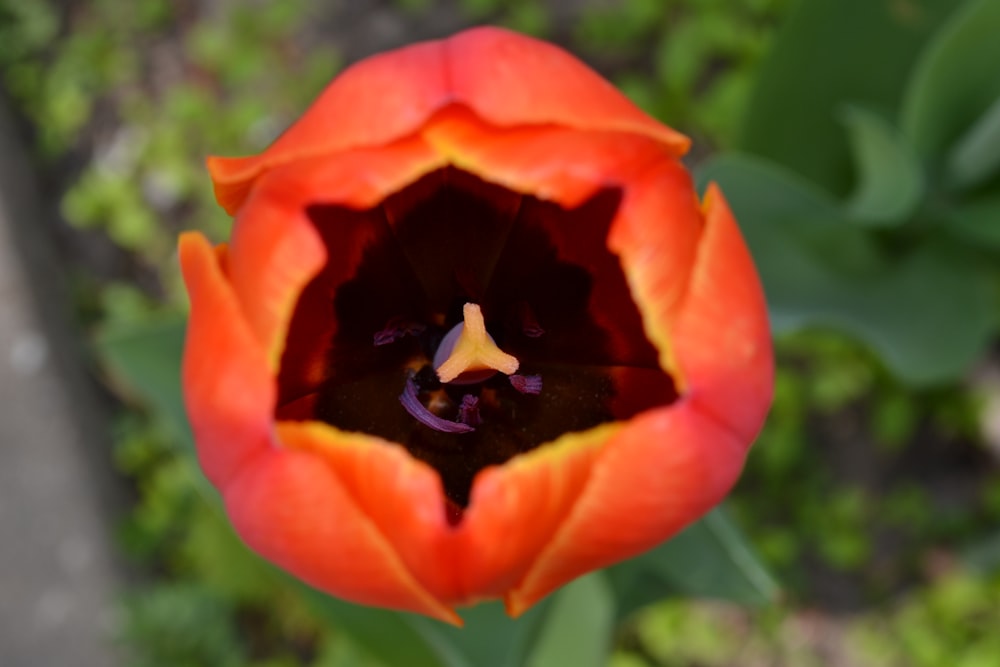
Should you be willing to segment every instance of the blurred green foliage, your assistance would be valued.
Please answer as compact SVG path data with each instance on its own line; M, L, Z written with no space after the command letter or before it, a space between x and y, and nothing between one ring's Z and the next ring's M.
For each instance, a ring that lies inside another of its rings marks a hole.
M221 516L216 495L196 470L176 386L176 369L183 298L174 262L174 237L180 228L197 228L224 239L230 220L216 208L203 166L204 155L250 153L270 143L344 63L338 45L319 39L310 24L329 18L317 2L212 2L212 12L165 0L93 0L67 13L59 2L0 0L0 65L5 89L31 123L38 152L49 170L72 174L60 200L67 221L123 250L135 266L80 297L117 388L148 410L123 415L117 426L117 465L136 482L137 505L120 532L123 548L153 576L125 601L121 638L140 667L214 665L349 667L408 665L485 666L484 654L509 665L548 665L576 650L581 661L624 667L763 664L822 665L824 651L801 642L813 606L835 599L829 589L850 590L849 619L821 625L849 664L984 667L995 662L1000 553L1000 484L986 470L957 501L928 487L917 464L934 444L979 457L978 400L960 381L996 335L1000 310L1000 101L999 4L990 0L812 0L642 0L581 2L578 14L566 15L568 3L524 0L394 0L394 11L414 22L442 12L468 23L493 22L562 42L607 74L647 111L696 138L696 151L719 150L698 168L699 179L721 181L761 269L780 342L775 406L729 509L786 591L782 602L756 611L677 598L645 606L667 595L710 595L758 605L774 597L774 583L724 514L716 514L646 557L579 581L519 624L506 622L495 605L474 608L463 633L420 619L347 605L305 590L245 550ZM133 274L154 275L153 287L139 288Z
M619 86L648 112L695 136L696 143L719 147L731 147L738 129L739 112L750 92L756 67L765 54L766 46L779 18L791 3L787 0L759 0L737 3L720 0L689 0L669 2L658 0L635 0L624 3L598 3L579 20L574 35L584 53L600 54L618 68L610 67Z
M917 386L952 381L964 375L996 336L1000 320L1000 247L995 242L1000 226L1000 106L1000 85L992 65L1000 56L994 35L1000 30L1000 5L990 0L875 3L864 0L802 3L790 16L760 73L744 119L740 146L745 154L720 154L699 170L701 180L718 180L729 197L760 268L777 332L818 325L838 328L871 345L896 375ZM844 49L844 34L851 34L851 48Z

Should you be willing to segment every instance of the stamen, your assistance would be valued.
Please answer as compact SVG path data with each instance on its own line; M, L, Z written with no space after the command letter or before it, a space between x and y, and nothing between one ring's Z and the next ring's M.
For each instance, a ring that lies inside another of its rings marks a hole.
M414 418L421 423L435 430L447 433L466 433L474 431L474 427L468 424L450 421L439 417L426 408L419 400L417 386L412 377L408 377L404 390L399 399L405 410Z
M479 426L482 422L478 406L480 401L475 395L469 394L464 395L459 409L459 413L457 421L472 426Z
M487 379L498 371L510 375L518 370L519 362L515 357L502 351L486 330L483 315L478 304L466 303L463 310L464 322L454 327L445 337L435 354L434 363L440 381L444 383L455 382L459 384L469 384Z
M509 380L512 386L518 391L523 394L537 395L541 393L542 387L542 380L540 375L516 375L509 375Z
M381 346L390 344L408 335L413 336L418 335L425 330L425 326L401 316L395 316L388 321L384 328L374 334L374 346Z

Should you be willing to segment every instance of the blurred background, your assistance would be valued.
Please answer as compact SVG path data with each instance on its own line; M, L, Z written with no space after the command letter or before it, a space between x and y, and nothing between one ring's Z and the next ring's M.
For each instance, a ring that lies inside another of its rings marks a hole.
M1000 655L1000 171L1000 3L995 0L284 0L0 1L1 157L0 339L4 352L0 494L4 602L0 608L0 664L18 667L61 645L69 665L328 667L583 665L623 667L870 666L991 667ZM700 184L718 180L735 210L766 284L779 361L775 406L728 506L669 545L644 595L622 593L633 572L617 569L574 585L520 625L504 621L493 606L474 611L464 636L404 615L362 610L307 592L245 550L221 517L216 499L193 464L176 379L186 301L176 267L175 240L179 230L197 228L222 241L231 222L214 203L203 157L255 153L277 136L344 65L378 51L483 23L500 24L562 44L608 77L647 111L695 140L688 164Z

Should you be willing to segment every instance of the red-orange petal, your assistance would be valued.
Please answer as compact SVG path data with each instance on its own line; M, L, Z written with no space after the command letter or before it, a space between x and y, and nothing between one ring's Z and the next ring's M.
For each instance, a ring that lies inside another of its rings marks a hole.
M729 208L720 190L712 183L705 196L705 230L698 249L698 257L675 322L671 328L672 344L681 375L687 380L686 394L705 413L732 430L745 447L749 447L761 428L772 400L774 363L765 297L751 257Z
M307 215L306 207L315 204L336 204L361 209L374 206L388 194L416 180L422 175L443 165L443 159L418 137L375 150L359 150L306 160L270 172L258 181L247 205L237 218L232 241L231 279L247 318L259 341L266 347L272 367L276 370L289 320L304 286L325 266L345 278L352 274L374 229L371 225L356 225L342 230L339 243L324 247L319 234Z
M460 626L462 621L453 610L432 595L416 581L374 523L360 511L337 477L339 473L323 458L304 452L275 449L255 458L223 489L226 506L237 532L250 547L266 558L322 591L353 602L418 612Z
M472 109L481 118L496 126L504 127L551 124L574 129L628 132L650 137L660 142L675 158L683 155L691 144L688 138L648 116L606 80L564 50L551 44L504 29L492 27L479 27L457 34L445 42L449 76L449 87L455 99Z
M671 231L648 222L659 218L654 211L682 211L683 205L658 209L664 201L656 199L674 183L680 197L691 191L674 180L656 187L658 166L646 174L650 181L632 191L634 209L623 208L621 225L612 231L612 245L619 251L635 297L644 315L648 335L664 353L664 368L675 367L679 377L683 397L675 404L643 413L629 421L603 448L586 488L563 527L522 582L507 597L508 610L516 616L557 587L586 572L641 552L667 539L719 502L734 484L743 465L745 453L763 422L771 399L773 361L763 295L752 261L721 193L712 185L705 200L705 218L689 278L679 275L686 262L675 262L662 244L670 243Z
M198 450L199 461L209 480L218 487L224 485L248 459L269 447L274 399L274 381L269 371L263 351L249 329L213 248L200 233L189 232L181 235L179 247L181 265L191 301L191 307L183 364L183 381L185 402Z
M279 437L286 448L308 453L325 461L358 508L376 525L418 581L433 595L449 604L456 604L461 597L457 583L462 559L451 546L452 530L446 520L443 489L440 478L433 469L409 455L402 446L365 434L344 432L320 422L282 422L278 428Z
M508 612L516 617L550 592L580 575L641 553L675 534L720 501L735 482L743 463L744 443L736 439L732 432L698 411L693 403L683 399L679 403L642 414L632 419L607 442L594 465L587 484L569 515L549 541L526 576L506 597Z
M699 246L703 241L703 220L690 175L677 160L660 160L647 165L644 170L629 181L618 215L608 235L607 245L619 258L632 296L642 317L645 336L659 351L659 367L672 376L679 391L685 389L686 379L675 363L672 337L669 327L687 286Z
M649 164L669 157L661 145L645 137L615 132L584 132L557 126L499 128L486 124L461 107L449 107L430 121L422 131L423 138L455 167L517 192L528 193L570 208L580 204L602 187L619 185Z
M322 423L280 423L278 435L286 447L324 458L360 510L377 526L418 582L434 596L451 605L467 604L503 595L525 575L539 553L558 530L587 480L591 466L601 446L619 426L603 427L584 434L572 434L505 465L485 469L477 479L470 503L459 526L447 525L441 480L430 467L412 458L402 447L367 435L341 432Z
M442 43L436 41L416 44L367 58L344 70L317 98L303 115L265 151L257 156L238 158L209 158L208 165L215 187L217 201L233 215L243 202L254 180L265 170L300 159L334 154L352 149L381 146L414 133L433 112L450 101Z
M534 567L539 556L559 532L578 501L589 480L594 462L621 426L612 424L582 432L569 434L503 465L485 469L476 478L469 506L460 528L461 582L463 593L469 601L503 596L520 582Z
M256 179L268 169L299 160L358 148L382 146L415 133L436 112L450 105L462 105L497 127L556 125L574 129L633 133L654 139L676 158L688 150L690 139L649 117L610 84L577 59L554 45L499 28L481 27L465 31L446 40L420 43L368 58L347 69L320 94L306 113L264 152L256 156L236 158L209 157L207 164L219 203L232 215L243 205Z

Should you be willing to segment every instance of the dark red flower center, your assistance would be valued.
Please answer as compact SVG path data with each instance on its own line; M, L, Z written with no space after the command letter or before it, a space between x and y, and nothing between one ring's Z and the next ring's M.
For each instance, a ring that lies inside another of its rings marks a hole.
M279 419L318 419L343 430L368 433L400 444L440 472L448 499L465 507L475 473L570 432L584 430L677 399L672 379L659 368L656 351L645 336L617 257L607 249L605 241L622 196L618 189L604 189L573 210L514 192L452 168L434 172L367 211L327 205L312 205L307 211L329 250L328 266L304 289L293 316L279 376Z

